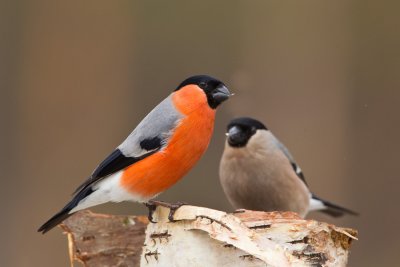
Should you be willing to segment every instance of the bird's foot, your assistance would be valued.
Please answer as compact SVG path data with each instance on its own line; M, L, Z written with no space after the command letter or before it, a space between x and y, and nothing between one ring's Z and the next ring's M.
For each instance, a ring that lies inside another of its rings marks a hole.
M187 203L183 202L177 202L170 205L170 211L168 217L168 218L170 222L174 222L175 221L174 219L174 215L177 209L178 209L182 206L184 205L188 205Z
M151 201L147 201L149 202L145 202L144 204L148 209L148 219L151 223L155 223L157 222L153 221L153 214L157 207L157 205Z
M145 204L148 209L149 209L149 213L148 218L150 222L155 223L153 220L153 214L157 207L157 206L161 206L169 208L170 210L168 217L168 220L171 222L175 221L173 217L177 209L184 205L187 205L187 203L183 202L169 203L162 201L151 200L145 203Z

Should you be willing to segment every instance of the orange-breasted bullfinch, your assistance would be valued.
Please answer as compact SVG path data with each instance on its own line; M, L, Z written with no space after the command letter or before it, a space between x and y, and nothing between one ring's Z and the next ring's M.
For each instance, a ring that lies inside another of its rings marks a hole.
M304 218L309 211L318 210L335 217L345 214L357 215L352 211L329 202L317 197L311 193L307 185L302 171L288 150L267 128L263 123L251 118L243 117L232 120L227 127L227 138L219 169L220 181L224 191L233 208L266 211L294 211Z
M210 141L213 131L216 108L231 95L224 83L207 75L197 75L185 80L165 99L150 112L121 144L98 166L87 180L77 188L71 201L59 212L58 212L37 230L45 233L74 213L83 209L108 202L134 201L144 203L153 198L174 184L180 179L192 168L205 152Z

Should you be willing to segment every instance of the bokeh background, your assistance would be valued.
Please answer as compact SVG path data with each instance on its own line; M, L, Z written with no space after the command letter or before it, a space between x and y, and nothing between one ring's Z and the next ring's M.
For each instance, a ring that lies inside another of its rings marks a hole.
M207 153L187 177L160 197L165 201L182 201L223 210L232 210L222 193L217 174L219 161L223 147L225 126L232 117L244 115L253 116L265 122L290 149L302 168L313 191L323 197L358 211L362 216L334 219L313 213L309 217L359 229L360 239L352 248L349 266L396 266L400 249L398 229L400 222L399 204L400 68L399 5L394 1L359 0L355 1L144 1L56 1L52 0L26 1L0 1L0 55L1 177L0 198L1 218L0 266L69 266L66 238L58 228L43 236L35 230L68 201L71 193L92 171L101 160L119 144L142 118L187 76L204 73L219 77L237 94L219 108L214 136ZM143 214L146 210L139 204L123 203L98 207L95 211L119 214Z

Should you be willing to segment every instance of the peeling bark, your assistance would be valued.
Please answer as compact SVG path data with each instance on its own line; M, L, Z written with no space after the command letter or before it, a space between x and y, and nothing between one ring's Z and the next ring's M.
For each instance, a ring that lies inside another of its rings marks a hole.
M91 267L108 266L139 266L140 257L145 236L145 231L148 223L147 216L120 216L97 214L87 211L81 211L67 219L61 226L68 235L69 251L72 267L74 261L80 262L85 266Z
M242 210L232 214L206 208L190 206L183 206L176 211L173 222L168 221L169 208L158 206L153 217L156 223L149 223L144 216L119 216L95 214L87 211L81 212L66 220L62 226L67 233L70 241L70 250L71 260L78 260L86 266L141 266L145 267L160 266L271 266L346 266L349 250L352 240L356 239L357 234L355 230L337 227L329 224L310 220L305 220L290 212L259 212Z

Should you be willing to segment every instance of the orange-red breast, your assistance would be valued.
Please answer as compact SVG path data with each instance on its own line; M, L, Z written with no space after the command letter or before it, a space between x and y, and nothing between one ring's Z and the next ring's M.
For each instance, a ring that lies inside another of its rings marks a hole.
M115 202L128 201L145 202L162 192L174 184L189 171L206 151L212 135L216 109L221 103L229 98L230 92L221 81L206 75L197 75L185 80L165 99L147 115L124 141L98 166L92 174L75 192L73 199L59 212L40 227L38 231L45 233L77 211L93 206L108 202Z

